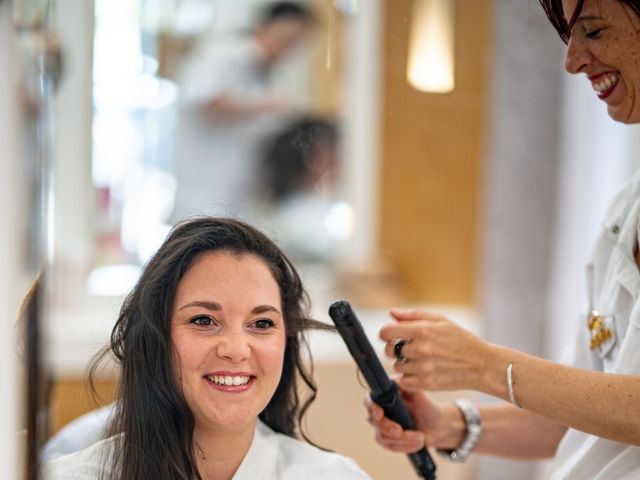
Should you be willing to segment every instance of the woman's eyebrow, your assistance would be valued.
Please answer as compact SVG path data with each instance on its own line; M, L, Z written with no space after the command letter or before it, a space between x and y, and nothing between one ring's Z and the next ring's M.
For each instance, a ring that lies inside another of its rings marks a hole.
M273 312L278 314L282 314L281 313L278 309L273 306L269 305L260 305L255 307L254 307L252 311L252 314L259 314L269 312Z
M203 301L193 301L179 308L179 310L190 307L199 307L207 309L213 311L221 311L222 309L221 305L217 302Z

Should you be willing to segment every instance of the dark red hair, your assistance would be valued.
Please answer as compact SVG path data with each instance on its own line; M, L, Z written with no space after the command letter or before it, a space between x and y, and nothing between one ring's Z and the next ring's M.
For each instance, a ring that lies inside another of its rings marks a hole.
M549 20L556 30L563 41L567 44L571 35L571 31L574 24L581 12L583 8L585 0L577 0L576 7L573 12L569 12L569 19L568 22L562 4L562 0L539 0L539 1ZM640 18L640 0L615 0L629 6L634 13Z

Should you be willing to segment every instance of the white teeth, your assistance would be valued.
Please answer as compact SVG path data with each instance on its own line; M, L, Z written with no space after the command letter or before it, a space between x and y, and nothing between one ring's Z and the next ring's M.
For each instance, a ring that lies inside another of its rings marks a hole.
M215 375L211 376L208 376L209 381L218 385L235 386L243 385L247 384L250 378L249 376L222 376Z
M619 73L612 73L614 74L609 74L605 76L602 80L596 83L593 83L593 88L597 93L601 93L612 87L619 79Z

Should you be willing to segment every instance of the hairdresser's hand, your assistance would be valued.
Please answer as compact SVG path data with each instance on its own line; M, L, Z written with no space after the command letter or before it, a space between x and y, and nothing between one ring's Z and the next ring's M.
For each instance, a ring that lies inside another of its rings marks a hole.
M401 389L402 396L414 420L417 430L405 430L397 423L385 417L383 409L367 396L364 401L368 412L368 422L374 427L376 440L384 447L394 452L413 453L425 446L444 448L455 448L460 443L464 430L464 424L460 415L456 408L452 406L439 406L431 401L424 392L406 392Z
M384 353L394 359L394 347L397 341L402 339L408 341L401 350L406 362L397 361L394 366L395 370L401 374L396 382L406 391L427 390L446 390L471 389L483 391L488 375L495 371L492 361L495 357L494 346L480 339L471 333L442 316L418 310L392 310L391 314L397 322L385 325L380 332L380 337L387 342Z

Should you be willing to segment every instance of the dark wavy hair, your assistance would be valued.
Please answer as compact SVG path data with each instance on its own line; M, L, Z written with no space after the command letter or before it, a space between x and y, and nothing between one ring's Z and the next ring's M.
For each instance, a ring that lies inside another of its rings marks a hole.
M315 17L309 8L303 3L291 1L279 1L268 4L264 7L260 15L259 25L265 25L274 21L284 19L295 19L308 24L315 24Z
M279 202L291 195L305 188L312 170L317 168L314 164L314 149L323 144L336 149L338 142L338 133L336 125L332 121L313 117L302 117L294 121L265 145L265 153L261 166L262 173L265 180L265 194L272 202Z
M570 16L566 17L562 4L562 0L539 0L539 1L549 20L558 33L564 43L568 43L572 29L584 6L584 0L577 0L576 6L573 12L570 12ZM615 0L629 6L632 11L640 18L640 0Z
M108 347L95 358L89 370L90 382L94 379L100 363L112 352L120 365L121 377L114 419L110 428L110 435L125 434L119 436L107 477L112 480L180 479L184 480L201 479L196 464L193 443L194 418L186 403L172 370L173 348L171 337L171 316L177 286L184 274L198 257L206 252L225 251L240 255L253 254L265 261L279 286L286 332L286 341L282 376L273 397L258 417L277 432L293 437L299 434L309 442L302 428L302 417L316 395L316 386L302 359L300 347L308 347L304 334L310 328L332 330L328 325L308 317L309 300L298 274L283 252L268 238L258 230L238 220L223 218L200 217L176 225L160 248L147 264L136 286L124 301ZM309 388L306 400L299 397L299 379Z

